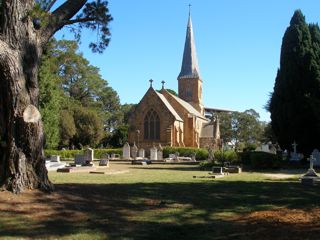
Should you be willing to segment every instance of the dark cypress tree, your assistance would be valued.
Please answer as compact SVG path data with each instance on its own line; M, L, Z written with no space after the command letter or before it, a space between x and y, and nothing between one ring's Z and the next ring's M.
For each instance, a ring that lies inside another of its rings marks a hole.
M277 138L280 145L283 149L292 149L291 145L295 140L298 144L298 150L306 154L310 154L313 149L320 147L320 74L319 68L320 50L320 34L318 25L308 25L301 11L296 10L284 35L281 49L280 64L275 82L274 91L270 99L269 110L271 114L272 128Z

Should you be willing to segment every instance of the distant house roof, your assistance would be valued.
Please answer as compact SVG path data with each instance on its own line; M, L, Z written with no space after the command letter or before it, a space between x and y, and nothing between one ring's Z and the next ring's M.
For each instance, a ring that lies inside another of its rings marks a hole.
M165 105L167 108L173 115L176 119L177 120L183 122L183 121L179 115L175 110L164 96L160 93L156 91L155 92L161 100Z
M186 36L184 50L181 71L178 77L178 79L185 78L200 78L200 73L198 63L193 32L191 17L191 14L189 13L188 25L187 26Z

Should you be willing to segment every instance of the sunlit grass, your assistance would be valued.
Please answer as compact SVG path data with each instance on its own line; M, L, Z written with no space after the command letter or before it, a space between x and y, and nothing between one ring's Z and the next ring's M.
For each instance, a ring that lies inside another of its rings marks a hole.
M307 209L317 207L320 193L319 188L306 188L298 182L299 174L294 175L287 179L274 179L261 172L246 172L239 174L231 174L219 179L205 178L194 178L194 176L210 176L208 171L200 171L198 166L188 165L161 165L157 164L146 166L112 163L109 169L105 168L97 169L101 171L106 171L106 174L72 173L64 173L50 172L49 177L56 187L56 192L50 195L41 193L30 194L30 199L15 205L20 206L7 211L0 211L0 239L33 239L37 238L44 239L212 239L212 234L218 237L222 237L231 232L243 234L243 225L233 220L252 212L285 208L290 209ZM13 195L12 199L18 202L18 197ZM250 234L246 233L245 238L250 240ZM5 205L0 204L0 210L5 209Z

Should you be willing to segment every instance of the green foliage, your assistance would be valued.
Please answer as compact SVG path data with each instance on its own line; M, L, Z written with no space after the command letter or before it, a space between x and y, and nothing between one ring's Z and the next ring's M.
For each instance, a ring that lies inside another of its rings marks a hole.
M66 110L62 110L60 113L60 130L61 144L64 146L70 146L71 144L71 139L73 138L76 133L76 128L73 116L73 113Z
M39 103L39 107L44 125L44 128L46 136L46 148L53 148L57 147L60 141L59 126L59 113L61 108L61 104L63 96L63 92L59 86L59 78L52 73L56 70L56 66L52 60L46 55L42 58L41 66L39 70L39 88L40 94Z
M191 157L193 153L196 153L196 160L203 160L208 158L208 151L205 149L198 148L184 147L164 147L163 150L163 156L168 158L169 154L174 154L178 152L179 154L179 156Z
M283 161L281 156L269 153L263 152L242 152L244 153L240 153L242 163L249 165L254 168L259 169L265 169L280 168L283 164L284 166L285 161Z
M107 144L113 147L122 147L128 140L128 125L122 125L118 127L112 132L112 134L109 139Z
M130 104L122 110L118 95L99 74L99 69L90 65L88 61L78 52L78 44L74 41L69 41L65 40L59 41L52 40L48 47L45 50L45 54L43 58L39 75L40 89L40 110L42 114L47 138L47 148L56 148L59 142L59 146L79 146L90 145L94 146L98 144L100 139L116 128L121 125L127 113L130 109Z
M259 115L254 109L250 109L243 112L219 113L218 115L220 122L221 139L225 142L234 142L237 149L239 150L240 146L242 145L246 146L251 144L255 144L259 143L262 137L264 124L259 121Z
M235 151L231 150L224 151L220 150L214 152L214 160L219 163L222 164L226 162L233 163L235 163L239 161L239 159L238 155Z
M300 10L296 10L284 35L281 50L280 67L277 73L273 92L269 104L268 108L271 114L272 126L273 131L282 149L291 149L291 145L295 140L298 144L298 150L307 155L315 148L320 148L318 137L320 134L320 50L320 31L318 25L309 25L305 22L305 18Z
M82 154L85 152L82 150L54 150L49 149L45 150L45 156L55 155L59 155L62 158L74 158L76 154ZM103 158L106 155L104 154L108 154L110 155L114 153L114 154L118 154L122 155L122 149L94 149L94 158L99 159Z
M113 20L113 19L109 13L108 2L103 0L98 0L96 1L88 2L83 9L82 13L77 16L78 19L83 19L90 18L95 20L93 21L87 21L79 23L79 31L84 27L89 29L93 31L97 31L99 33L97 42L90 43L89 47L95 52L102 53L108 45L110 40L110 32L108 27L108 23ZM79 35L80 33L76 31L76 35Z
M80 145L89 146L96 146L102 138L103 136L103 124L101 120L96 112L87 108L81 107L77 107L74 112L73 114L76 130L76 132L73 138L73 144L77 146L82 146Z

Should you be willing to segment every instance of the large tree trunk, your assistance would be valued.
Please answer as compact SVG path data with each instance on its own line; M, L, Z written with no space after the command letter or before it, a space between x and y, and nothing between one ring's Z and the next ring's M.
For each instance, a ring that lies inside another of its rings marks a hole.
M31 189L38 188L49 191L53 190L53 186L48 178L46 169L43 149L44 143L44 136L42 123L40 114L38 110L38 82L37 75L43 44L40 37L40 31L35 29L31 17L27 15L33 7L34 1L28 0L4 0L4 10L1 22L0 31L0 187L14 192L18 193L26 189Z

